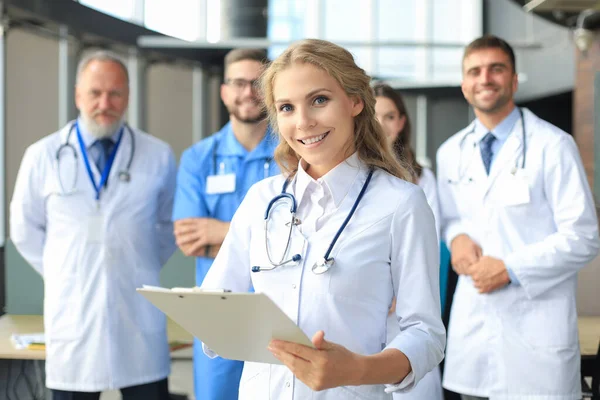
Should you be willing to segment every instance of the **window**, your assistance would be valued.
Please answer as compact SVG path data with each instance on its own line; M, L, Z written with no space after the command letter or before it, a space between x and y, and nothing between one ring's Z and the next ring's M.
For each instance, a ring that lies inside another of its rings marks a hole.
M267 35L270 40L275 43L269 50L269 56L271 59L275 58L287 48L287 44L305 37L304 33L305 27L304 22L305 20L306 0L270 0L268 3L268 20Z
M268 38L274 43L270 50L270 57L275 57L283 51L290 42L307 37L315 37L329 40L344 46L355 55L356 62L373 76L381 79L398 80L428 84L437 81L444 83L460 82L462 53L464 45L482 34L482 14L483 0L269 0Z
M137 0L79 0L80 4L84 5L123 20L133 20L135 15L136 5Z
M207 10L205 1L201 0L145 0L144 11L144 25L149 29L171 36L185 40L193 41L197 39L206 37L206 16ZM219 2L212 0L207 1L220 8Z

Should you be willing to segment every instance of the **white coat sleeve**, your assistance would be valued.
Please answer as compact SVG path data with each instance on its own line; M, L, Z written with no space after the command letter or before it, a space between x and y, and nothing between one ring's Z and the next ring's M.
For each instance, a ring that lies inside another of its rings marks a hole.
M232 218L228 232L216 257L203 281L201 287L204 289L226 289L235 292L248 292L252 286L250 274L251 269L250 265L251 217L256 212L252 209L251 200L255 187L251 187L244 199ZM213 358L218 355L209 348L203 344L203 351L208 357Z
M397 295L396 311L400 332L386 347L398 349L406 355L410 362L413 371L398 385L386 385L386 392L409 390L417 384L423 376L437 366L443 358L445 345L445 330L441 318L439 287L439 242L436 234L433 214L421 190L415 190L408 199L400 203L393 218L390 235L392 244L391 268L394 291Z
M473 237L470 233L469 222L461 217L453 192L452 183L449 182L450 178L457 181L458 177L452 177L448 176L447 171L457 169L452 167L452 163L459 162L456 160L451 160L449 156L449 149L445 149L441 148L437 154L437 192L439 199L439 220L441 235L441 239L446 243L449 249L454 238L460 234L466 234ZM460 154L460 149L456 149L456 154Z
M46 224L45 201L41 193L43 182L40 166L43 161L38 146L31 146L25 151L17 177L10 208L10 238L19 252L24 258L39 274L43 276L43 254L46 235Z
M577 147L572 137L564 134L559 141L550 145L544 155L544 193L553 216L557 231L542 240L522 247L507 256L503 262L514 272L529 298L533 298L542 294L570 277L592 260L597 255L599 247L598 224L594 203Z
M419 185L423 190L427 199L427 201L432 210L435 219L436 229L438 235L438 239L441 239L440 232L440 208L438 194L438 190L435 177L433 173L430 169L423 168L422 175L419 181Z
M203 281L202 288L215 289L227 289L233 292L248 292L252 286L250 274L251 269L250 262L251 222L252 218L257 214L252 205L252 200L255 187L253 186L248 192L232 218L228 232L219 251L206 276Z
M173 207L176 182L176 175L177 171L175 158L171 149L169 148L165 167L165 171L158 199L158 211L156 227L160 245L160 259L161 265L164 265L169 259L177 248L173 231L173 224L171 219Z

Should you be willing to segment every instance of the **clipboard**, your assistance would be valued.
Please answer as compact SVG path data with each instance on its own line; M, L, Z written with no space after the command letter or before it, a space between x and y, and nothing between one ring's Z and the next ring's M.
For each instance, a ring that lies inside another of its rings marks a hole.
M176 288L172 289L144 287L135 289L142 295L184 329L200 340L211 350L221 357L234 360L275 364L282 364L267 348L271 338L293 342L315 348L306 334L264 293L233 293L222 290L203 290L199 288Z

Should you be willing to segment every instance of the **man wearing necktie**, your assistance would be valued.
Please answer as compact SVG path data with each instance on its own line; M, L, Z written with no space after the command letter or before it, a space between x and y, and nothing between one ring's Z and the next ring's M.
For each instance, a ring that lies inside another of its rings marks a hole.
M90 152L95 153L94 159L99 171L103 171L109 158L110 158L110 154L113 149L114 143L112 139L108 138L103 138L95 141L92 145Z
M46 343L46 386L52 391L52 400L98 400L102 391L120 389L123 400L168 400L169 351L164 314L135 291L144 284L158 286L160 270L176 248L171 219L176 173L175 159L169 145L141 131L127 126L123 118L128 104L129 84L126 66L115 54L102 51L89 54L80 61L77 72L75 95L79 117L65 127L30 146L23 157L10 209L11 238L20 253L44 277L44 316ZM76 177L69 192L62 191L61 174ZM129 179L119 179L124 173Z
M448 139L438 150L437 162L442 234L451 249L451 264L459 277L453 299L449 324L443 387L462 395L463 400L581 399L580 360L577 330L576 292L577 272L595 257L599 249L598 224L593 200L576 144L571 136L525 109L517 108L513 97L518 85L514 52L509 44L500 38L489 35L476 39L464 51L462 92L477 116L474 122Z

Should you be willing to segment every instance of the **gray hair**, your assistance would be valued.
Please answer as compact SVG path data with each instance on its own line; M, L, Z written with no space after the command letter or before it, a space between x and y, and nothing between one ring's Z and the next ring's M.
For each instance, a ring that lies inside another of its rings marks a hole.
M81 75L83 72L92 61L104 61L113 62L119 65L125 73L127 85L129 86L129 75L127 67L124 61L115 53L109 51L103 50L99 50L97 51L91 52L83 56L80 60L77 67L76 78L76 85L79 83Z

